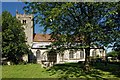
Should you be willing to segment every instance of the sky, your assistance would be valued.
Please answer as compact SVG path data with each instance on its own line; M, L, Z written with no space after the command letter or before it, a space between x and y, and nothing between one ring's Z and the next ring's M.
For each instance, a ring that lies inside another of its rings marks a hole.
M16 11L17 9L19 13L22 14L24 13L23 8L25 5L23 2L2 2L2 12L5 11L7 11L11 13L13 17L14 16L16 15ZM34 26L35 32L36 33L42 33L43 27L40 27L37 25Z
M25 5L23 2L2 2L2 11L8 11L14 16L16 15L16 11L17 9L19 13L22 14L24 13L23 8ZM44 27L39 26L36 24L34 27L35 32L33 33L44 33L42 32L43 28ZM110 52L111 50L111 48L109 48L108 47L107 52ZM0 12L0 14L1 14L1 13Z

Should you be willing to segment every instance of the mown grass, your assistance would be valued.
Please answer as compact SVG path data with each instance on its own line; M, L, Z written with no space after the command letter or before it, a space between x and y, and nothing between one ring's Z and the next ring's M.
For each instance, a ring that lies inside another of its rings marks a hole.
M52 75L57 74L59 74L60 79L61 77L64 78L69 78L67 77L72 78L94 78L98 79L113 78L120 78L120 65L110 64L105 65L104 63L95 63L92 67L91 65L91 70L88 72L87 73L84 69L83 71L83 64L73 63L68 63L70 64L66 63L68 64L62 64L56 65L53 67L47 70L50 72L51 72Z
M4 65L2 68L2 78L44 78L49 77L47 78L51 77L54 77L54 74L53 76L49 76L49 74L43 67L42 69L40 64L28 64L26 65L13 65L7 66L9 65Z
M97 63L92 66L91 65L91 70L89 72L85 72L83 69L83 64L73 63L67 63L65 64L58 64L50 68L46 69L43 68L39 65L41 64L35 64L19 65L13 65L7 66L9 65L4 65L2 68L2 77L5 78L92 78L99 79L116 78L116 79L120 78L120 65L113 64L109 64L105 65L102 63Z

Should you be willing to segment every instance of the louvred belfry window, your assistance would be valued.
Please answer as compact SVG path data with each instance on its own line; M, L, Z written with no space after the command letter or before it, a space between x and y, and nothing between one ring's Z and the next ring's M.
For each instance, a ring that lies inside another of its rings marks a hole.
M23 20L23 24L26 24L26 20Z

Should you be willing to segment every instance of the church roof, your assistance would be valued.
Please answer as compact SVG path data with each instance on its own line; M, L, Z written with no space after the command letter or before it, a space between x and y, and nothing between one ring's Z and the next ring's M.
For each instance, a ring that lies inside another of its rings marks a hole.
M37 42L39 43L34 43L33 46L33 48L36 48L37 45L37 49L39 46L43 46L43 43L41 44L38 42L52 42L56 40L51 39L51 35L49 34L34 34L33 38L33 42ZM92 46L91 49L104 49L104 47ZM45 44L47 43L44 43L44 45L51 45L49 43ZM77 38L76 40L78 41Z
M33 38L33 42L52 42L56 40L51 39L51 35L49 34L34 34ZM77 43L78 42L82 40L82 38L76 38Z
M54 40L51 39L51 35L47 34L34 34L33 39L34 42L52 42Z

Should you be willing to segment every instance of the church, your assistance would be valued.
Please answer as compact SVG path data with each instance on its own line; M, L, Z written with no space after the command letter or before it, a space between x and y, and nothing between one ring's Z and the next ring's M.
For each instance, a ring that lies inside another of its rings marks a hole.
M59 53L55 54L52 54L48 55L48 51L52 48L48 48L45 46L50 46L48 45L52 44L53 41L50 39L51 35L47 34L35 34L34 31L34 26L33 15L31 14L27 15L29 14L19 14L17 11L16 14L16 18L21 21L22 25L23 24L22 28L23 26L25 30L24 29L26 36L26 40L27 44L31 47L29 49L31 50L32 54L33 55L25 56L22 58L26 61L29 61L36 60L36 62L41 64L43 62L48 62L48 61L52 63L54 62L56 64L70 62L74 62L85 61L85 49L77 49L77 51L73 49L67 49L62 53L64 54ZM90 51L90 56L93 57L99 56L100 57L104 59L105 57L105 50L104 48L100 48L94 47L96 48L91 48ZM50 59L51 57L51 61Z

